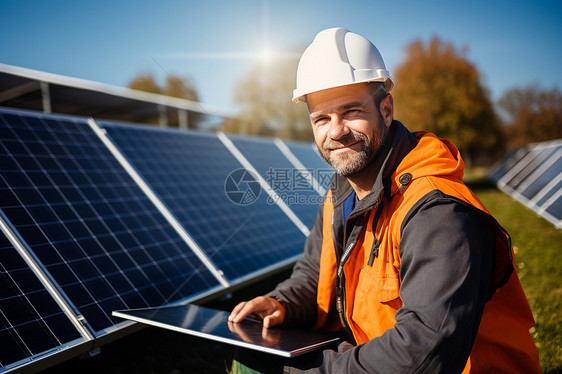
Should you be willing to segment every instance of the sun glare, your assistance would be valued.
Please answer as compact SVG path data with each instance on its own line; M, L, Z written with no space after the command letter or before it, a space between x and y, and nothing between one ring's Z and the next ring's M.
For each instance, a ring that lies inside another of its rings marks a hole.
M273 52L270 48L266 46L265 48L264 46L258 54L258 57L261 62L265 64L267 64L272 60L274 52L273 54Z

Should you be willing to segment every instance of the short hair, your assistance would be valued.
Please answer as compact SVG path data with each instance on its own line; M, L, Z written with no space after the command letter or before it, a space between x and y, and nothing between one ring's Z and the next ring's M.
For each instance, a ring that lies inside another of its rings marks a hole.
M386 89L385 84L384 82L368 82L368 85L369 93L373 99L374 102L376 107L378 108L383 99L386 97L387 93Z

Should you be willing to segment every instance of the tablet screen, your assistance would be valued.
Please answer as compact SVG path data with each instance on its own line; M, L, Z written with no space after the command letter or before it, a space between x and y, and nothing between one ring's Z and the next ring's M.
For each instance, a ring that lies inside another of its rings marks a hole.
M283 327L264 328L261 321L250 317L239 323L228 322L228 317L230 313L196 305L188 304L184 305L114 311L113 315L122 318L146 324L164 328L213 340L225 343L286 357L293 357L325 346L339 339L336 335L316 332L299 328Z

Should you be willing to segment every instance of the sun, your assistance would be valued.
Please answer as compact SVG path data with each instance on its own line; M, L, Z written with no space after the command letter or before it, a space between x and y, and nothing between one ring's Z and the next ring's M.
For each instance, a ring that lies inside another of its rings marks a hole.
M274 53L272 49L267 46L264 46L258 53L258 58L262 64L269 64L272 60L274 56Z

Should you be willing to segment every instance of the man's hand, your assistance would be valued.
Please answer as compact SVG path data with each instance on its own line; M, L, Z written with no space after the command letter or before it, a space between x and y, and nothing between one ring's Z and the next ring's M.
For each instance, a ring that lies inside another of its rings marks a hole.
M228 319L229 322L237 323L243 320L252 313L260 317L263 321L263 325L266 329L283 323L285 315L285 308L276 300L272 298L263 296L259 296L249 301L239 303L232 311Z

